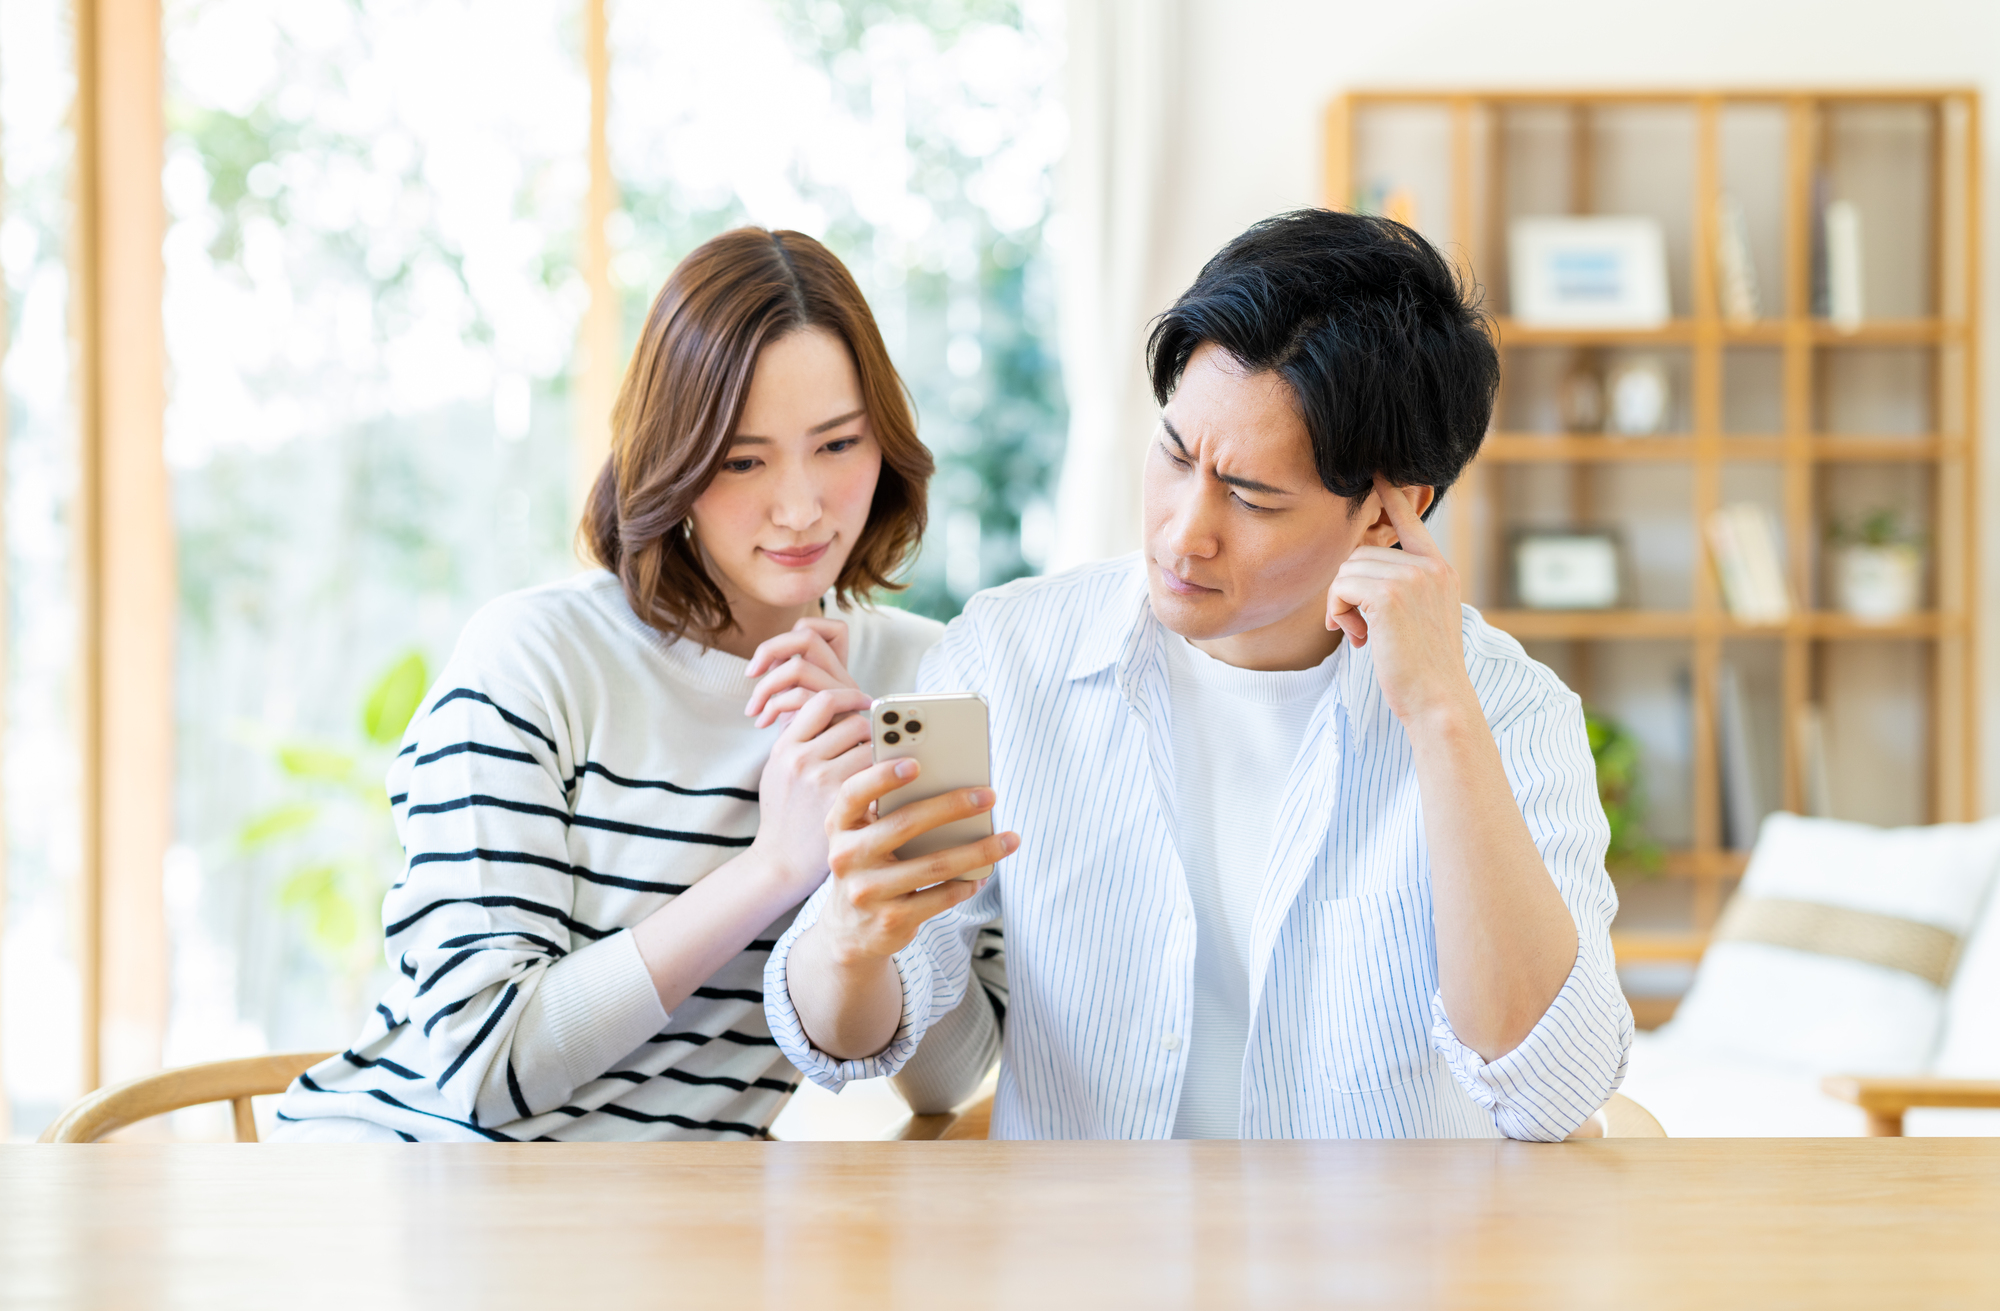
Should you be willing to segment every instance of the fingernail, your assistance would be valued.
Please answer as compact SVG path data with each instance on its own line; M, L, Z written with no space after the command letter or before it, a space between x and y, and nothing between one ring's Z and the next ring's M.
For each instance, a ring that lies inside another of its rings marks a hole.
M1003 844L1007 853L1011 854L1019 849L1021 840L1018 834L1010 833L1004 835Z
M894 769L895 774L899 777L907 779L915 777L918 771L918 764L913 760L904 759L897 762Z
M982 788L970 789L967 795L969 804L982 807L991 805L994 799L993 794L990 790Z

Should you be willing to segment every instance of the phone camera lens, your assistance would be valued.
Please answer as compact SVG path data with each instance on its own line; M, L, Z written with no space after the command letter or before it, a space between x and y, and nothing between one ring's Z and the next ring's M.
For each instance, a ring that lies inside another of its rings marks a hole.
M901 739L901 734L892 730L884 734L884 742L891 745L897 744Z
M894 711L887 711L882 716L882 721L886 724L893 725L899 722L900 715Z
M916 720L910 720L905 726L908 733L915 734L921 732L922 728L921 722Z

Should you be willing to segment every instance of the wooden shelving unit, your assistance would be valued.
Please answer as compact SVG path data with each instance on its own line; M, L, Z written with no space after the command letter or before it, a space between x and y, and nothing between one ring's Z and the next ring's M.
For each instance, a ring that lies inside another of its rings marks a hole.
M1900 690L1922 699L1925 813L1911 821L1974 818L1977 806L1973 539L1977 397L1978 102L1970 89L1821 89L1621 91L1406 90L1350 93L1330 105L1326 129L1326 203L1353 208L1392 170L1417 181L1417 225L1452 254L1483 288L1505 287L1506 222L1531 213L1633 212L1602 200L1646 169L1685 180L1662 217L1668 231L1675 316L1655 330L1603 331L1530 327L1507 318L1504 294L1488 301L1503 359L1502 419L1521 352L1660 351L1678 365L1680 431L1637 438L1498 429L1443 508L1453 561L1489 620L1527 643L1562 643L1580 692L1633 641L1686 643L1689 842L1668 854L1665 875L1691 884L1685 927L1620 934L1621 959L1637 962L1697 958L1745 855L1723 845L1718 689L1727 642L1776 645L1781 805L1801 811L1806 787L1799 721L1820 698L1827 653L1871 642L1921 643L1920 675ZM1687 488L1685 606L1594 613L1502 609L1506 479L1566 471L1575 524L1607 522L1594 492L1601 479L1650 465L1670 475L1660 485ZM1907 134L1909 148L1882 152L1896 178L1922 177L1877 200L1921 216L1911 224L1878 223L1876 243L1905 238L1919 254L1885 300L1895 312L1845 332L1810 312L1816 175L1845 167L1843 186L1863 187L1866 179L1838 153L1877 117ZM1827 607L1820 583L1829 479L1875 477L1869 467L1916 469L1922 485L1932 604L1922 612L1887 624L1865 624ZM1784 625L1746 626L1727 615L1699 527L1724 500L1732 469L1763 468L1786 540L1788 582L1800 611ZM1728 322L1719 308L1714 261L1725 170L1768 181L1772 266L1760 267L1764 319ZM1922 352L1922 431L1839 431L1829 423L1828 378L1856 353ZM1726 370L1747 351L1774 363L1772 423L1762 431L1738 431L1725 419ZM1726 150L1763 142L1770 168L1745 174ZM1638 122L1633 150L1621 157L1602 124ZM1539 179L1542 209L1522 207L1520 177Z

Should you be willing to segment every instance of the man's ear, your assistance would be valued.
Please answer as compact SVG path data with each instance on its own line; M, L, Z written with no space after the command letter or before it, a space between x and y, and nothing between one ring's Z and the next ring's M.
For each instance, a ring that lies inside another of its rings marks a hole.
M1367 522L1359 544L1386 548L1397 542L1399 535L1387 510L1383 505L1380 492L1373 492L1355 513ZM1420 516L1427 511L1436 499L1436 489L1428 485L1412 485L1399 489L1409 501L1414 512Z

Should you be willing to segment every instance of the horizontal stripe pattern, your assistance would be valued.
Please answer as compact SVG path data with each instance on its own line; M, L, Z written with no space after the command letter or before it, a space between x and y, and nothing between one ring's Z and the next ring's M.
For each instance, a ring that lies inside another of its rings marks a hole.
M287 1123L322 1117L362 1118L414 1139L533 1140L760 1137L799 1079L764 1023L762 965L792 916L785 914L706 981L651 1034L632 1033L634 1048L585 1071L568 1070L550 970L602 969L603 951L630 949L618 936L749 847L758 829L758 780L776 730L757 730L741 713L750 686L739 659L667 641L633 616L615 579L602 572L497 601L476 616L412 724L386 782L407 865L383 904L385 950L397 976L348 1050L299 1079L280 1107ZM850 613L850 672L885 692L907 690L938 626L907 615ZM647 981L628 1005L660 1011Z
M1187 1058L1196 939L1193 910L1172 837L1173 770L1164 631L1152 616L1139 561L1130 557L976 596L926 661L920 691L977 691L990 705L997 825L1021 833L1023 844L977 897L928 922L898 959L907 1007L894 1041L875 1059L839 1062L809 1045L784 987L789 946L816 917L826 890L809 900L769 963L765 985L772 1033L806 1075L829 1088L895 1071L967 987L980 924L1004 917L1010 999L993 1135L1016 1138L1165 1138L1171 1135ZM1555 1141L1577 1127L1621 1082L1633 1031L1609 947L1616 897L1602 864L1608 838L1577 697L1468 606L1463 621L1466 663L1529 830L1579 930L1579 960L1548 1012L1519 1048L1488 1064L1457 1040L1439 1002L1428 861L1410 743L1378 689L1369 648L1345 650L1287 777L1250 931L1251 1027L1242 1076L1242 1137L1501 1136Z

